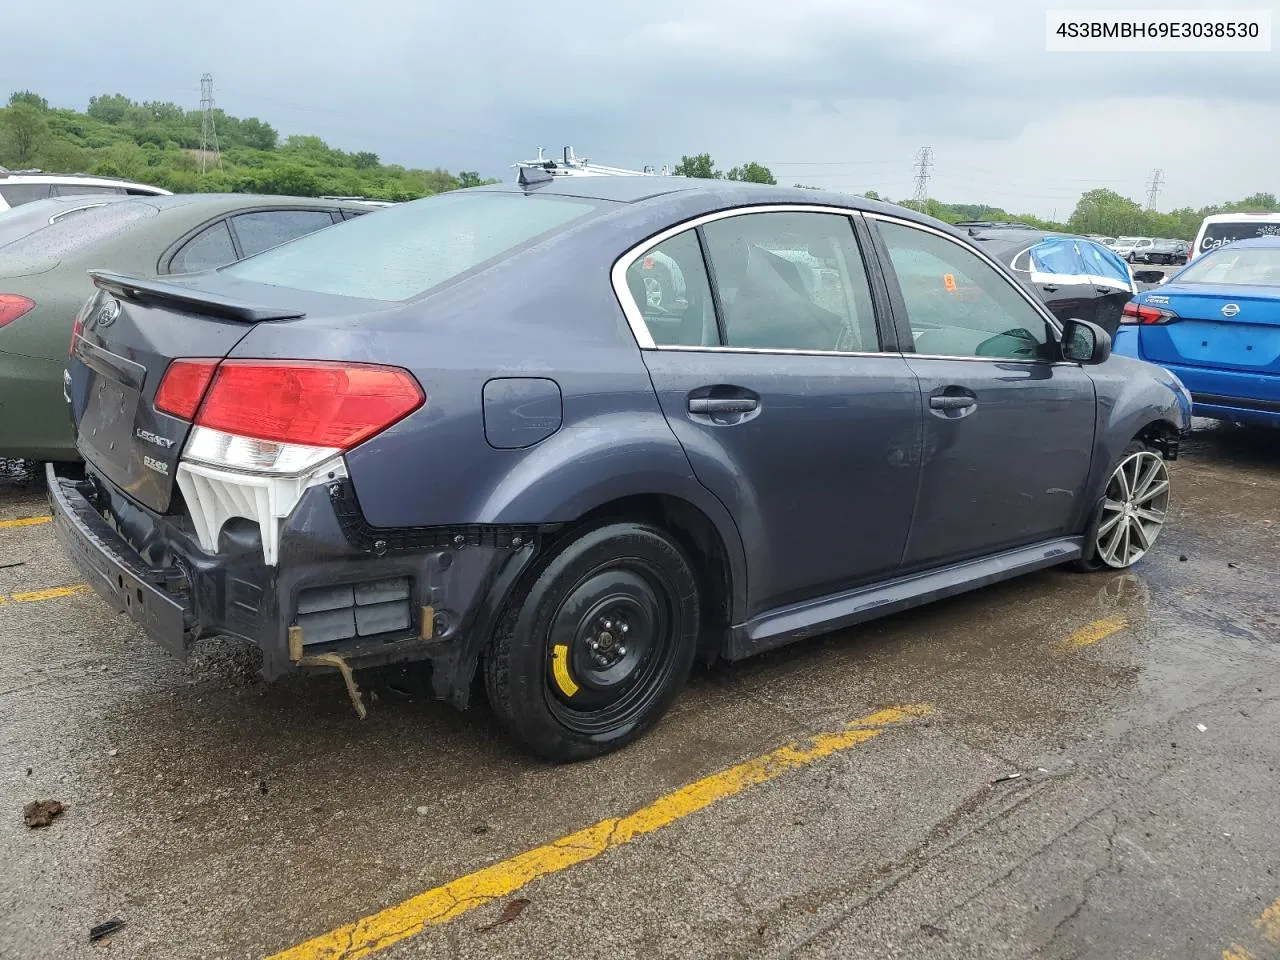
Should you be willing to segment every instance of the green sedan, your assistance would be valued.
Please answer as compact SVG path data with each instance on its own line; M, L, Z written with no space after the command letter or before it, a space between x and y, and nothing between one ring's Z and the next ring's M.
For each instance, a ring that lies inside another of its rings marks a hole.
M361 203L272 196L199 194L128 199L86 211L43 227L0 247L0 457L42 460L78 460L63 390L63 375L74 318L95 289L86 271L97 267L135 276L188 273L220 267L331 224L370 212L370 206Z

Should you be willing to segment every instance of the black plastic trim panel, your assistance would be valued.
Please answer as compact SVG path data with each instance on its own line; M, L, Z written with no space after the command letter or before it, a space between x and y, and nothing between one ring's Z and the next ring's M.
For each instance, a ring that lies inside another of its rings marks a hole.
M1193 403L1228 407L1265 412L1280 412L1280 400L1253 399L1194 392L1192 394Z
M334 510L344 535L353 546L379 557L389 552L435 550L468 546L517 550L531 544L537 546L539 527L531 525L474 524L410 527L376 527L368 523L360 507L354 488L349 479L344 478L330 483L327 489Z

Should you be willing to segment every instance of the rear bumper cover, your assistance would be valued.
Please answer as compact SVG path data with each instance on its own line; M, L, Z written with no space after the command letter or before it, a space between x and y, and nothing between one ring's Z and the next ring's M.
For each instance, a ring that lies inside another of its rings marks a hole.
M156 643L180 658L201 635L226 634L246 639L263 651L262 673L269 681L297 668L296 649L290 651L289 632L295 621L298 595L306 588L402 576L410 579L412 620L409 629L394 635L306 647L306 653L336 653L354 667L417 660L431 661L434 694L464 707L477 659L513 586L538 549L538 528L525 528L517 540L505 529L465 527L423 529L412 534L367 527L347 486L308 490L282 528L279 565L265 566L256 529L224 527L216 555L202 552L186 517L156 514L137 505L87 465L84 479L49 464L45 470L55 529L64 547L95 592L115 610L128 614Z

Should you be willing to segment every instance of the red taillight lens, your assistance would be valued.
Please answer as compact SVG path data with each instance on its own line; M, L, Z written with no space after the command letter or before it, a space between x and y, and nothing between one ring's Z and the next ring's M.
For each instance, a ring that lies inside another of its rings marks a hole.
M170 362L155 396L154 405L158 411L189 421L193 421L201 401L219 363L219 359L181 359Z
M278 442L347 449L384 430L423 404L425 397L416 380L404 369L388 366L312 361L223 360L195 420L198 425L242 436Z
M1121 324L1134 324L1149 325L1164 324L1178 318L1176 314L1172 311L1140 304L1136 301L1130 301L1122 308Z
M12 294L0 294L0 327L3 327L29 312L35 305L34 301L24 296Z

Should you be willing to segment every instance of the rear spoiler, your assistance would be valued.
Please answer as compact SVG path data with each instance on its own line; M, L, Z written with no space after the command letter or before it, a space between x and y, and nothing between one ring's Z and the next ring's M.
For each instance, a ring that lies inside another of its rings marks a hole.
M140 279L102 270L90 270L89 274L97 287L118 297L137 302L172 306L187 311L251 323L302 318L306 313L294 309L256 305L207 291L200 291L181 285L156 279Z

